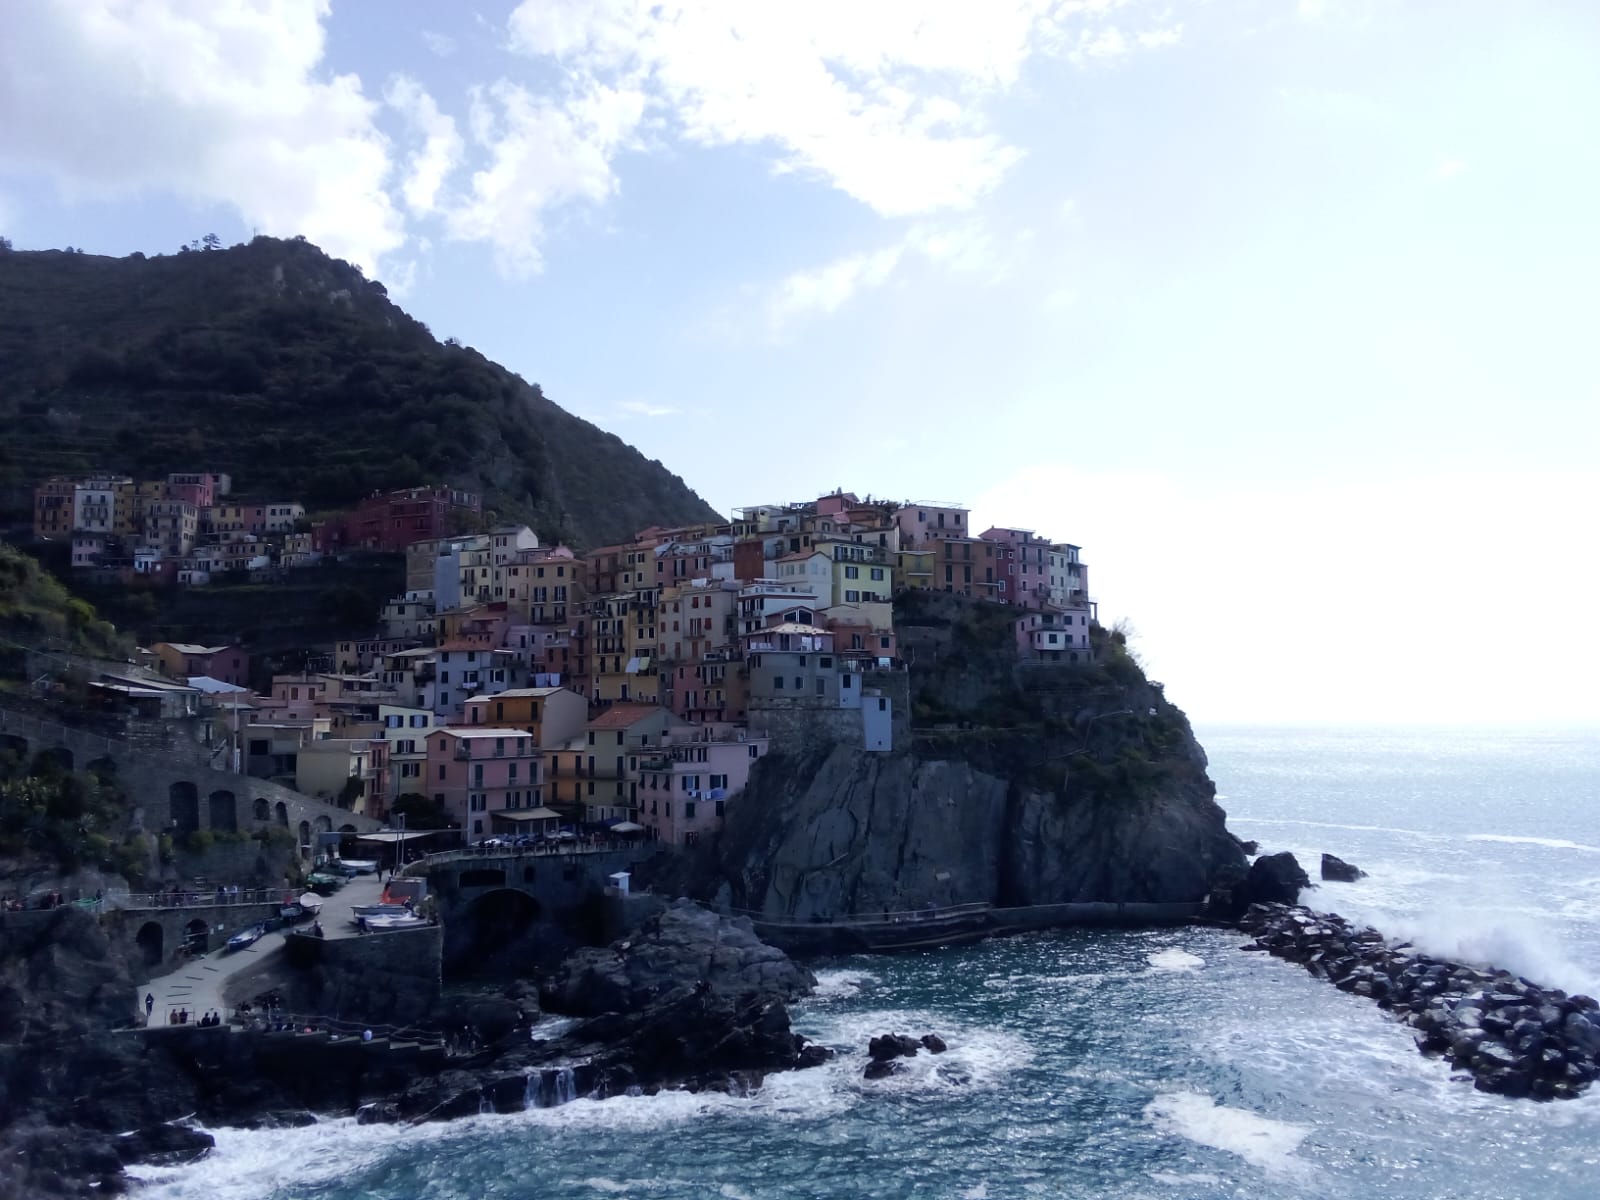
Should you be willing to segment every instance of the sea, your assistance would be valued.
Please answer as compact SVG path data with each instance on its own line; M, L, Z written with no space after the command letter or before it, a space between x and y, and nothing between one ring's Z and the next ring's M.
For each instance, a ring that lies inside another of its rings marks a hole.
M1409 1031L1371 1004L1262 953L1243 953L1241 934L1195 927L1128 931L1066 930L902 956L834 959L818 964L819 993L795 1009L797 1028L839 1051L824 1068L775 1076L748 1098L667 1094L496 1114L423 1127L359 1126L345 1119L279 1132L215 1130L216 1151L188 1168L140 1168L152 1200L641 1198L914 1197L1003 1200L1015 1197L1218 1198L1600 1198L1600 1090L1573 1102L1539 1104L1487 1096L1415 1050ZM1293 850L1313 874L1324 850L1368 871L1361 882L1323 884L1304 899L1437 953L1504 966L1542 983L1600 996L1600 732L1227 728L1199 730L1232 830L1270 850ZM904 1074L874 1083L862 1080L867 1039L888 1031L944 1037L948 1053L918 1055Z

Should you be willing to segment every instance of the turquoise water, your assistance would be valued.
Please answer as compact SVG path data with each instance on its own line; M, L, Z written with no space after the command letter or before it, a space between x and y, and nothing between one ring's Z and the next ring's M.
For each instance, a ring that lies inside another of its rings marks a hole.
M195 1168L149 1172L155 1196L186 1200L270 1197L366 1198L611 1197L1156 1197L1593 1197L1600 1194L1600 1094L1559 1106L1483 1097L1413 1051L1409 1035L1372 1006L1263 955L1240 953L1238 935L1187 930L1043 934L906 957L850 959L823 964L821 994L796 1011L799 1027L842 1051L827 1068L775 1077L753 1098L672 1096L585 1102L413 1130L327 1122L305 1130L218 1133L218 1152ZM1600 978L1600 835L1593 808L1600 791L1600 742L1595 737L1219 730L1202 732L1235 831L1309 858L1327 849L1373 872L1358 885L1326 884L1311 902L1366 918L1444 951L1488 955L1554 984L1593 989ZM941 1033L950 1053L911 1060L909 1074L869 1085L859 1079L868 1037L888 1031Z

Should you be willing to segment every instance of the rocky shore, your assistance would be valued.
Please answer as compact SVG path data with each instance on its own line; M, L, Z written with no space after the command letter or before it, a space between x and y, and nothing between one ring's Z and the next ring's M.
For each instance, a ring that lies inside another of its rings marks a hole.
M747 921L728 919L681 900L648 919L635 933L608 947L581 949L534 993L527 981L512 983L499 1001L475 1000L439 1023L436 1043L424 1031L403 1041L293 1031L252 1033L223 1028L109 1029L105 1007L62 1017L52 972L100 997L133 996L125 974L106 967L93 923L51 940L28 989L0 987L0 1009L20 1018L0 1048L0 1200L47 1195L109 1195L129 1187L125 1168L141 1162L184 1162L208 1151L210 1135L185 1123L254 1127L309 1123L315 1116L356 1116L364 1122L436 1120L665 1089L750 1091L770 1072L818 1065L832 1053L792 1032L787 1004L811 992L815 977L755 936ZM546 1009L577 1020L566 1028L537 1019L541 1001Z
M1238 924L1255 939L1245 947L1295 962L1344 991L1367 997L1414 1029L1418 1048L1427 1055L1442 1056L1472 1079L1475 1087L1486 1092L1545 1100L1574 1098L1600 1074L1600 1004L1590 997L1541 986L1503 970L1487 969L1419 953L1407 943L1391 943L1373 928L1358 928L1340 917L1287 903L1256 903L1245 911Z

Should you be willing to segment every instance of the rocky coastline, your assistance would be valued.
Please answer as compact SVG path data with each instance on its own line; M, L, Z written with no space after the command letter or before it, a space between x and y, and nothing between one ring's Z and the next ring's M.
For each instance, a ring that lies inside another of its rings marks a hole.
M354 1116L363 1122L419 1122L675 1088L743 1093L758 1087L767 1073L819 1065L832 1053L792 1032L787 1005L815 988L812 973L760 941L746 921L719 916L687 900L671 903L618 943L577 951L534 992L525 981L510 985L498 1002L480 1000L437 1017L432 1043L424 1026L402 1041L297 1029L263 1032L189 1026L144 1031L129 1014L108 1030L105 1005L70 1021L57 1008L44 1017L34 994L4 988L0 1007L32 1015L21 1036L0 1046L0 1198L116 1194L130 1187L129 1166L191 1161L213 1145L201 1126L305 1125L319 1116ZM78 938L56 939L31 976L53 997L52 972L77 983L97 975L96 996L134 995L125 974L104 958L97 928L85 917ZM571 1018L571 1023L544 1023L540 1009Z
M1277 855L1260 874L1278 882L1271 895L1251 897L1236 924L1255 939L1243 947L1302 965L1311 974L1344 991L1370 999L1412 1029L1418 1049L1427 1056L1444 1058L1480 1091L1546 1101L1576 1098L1600 1075L1600 1004L1593 998L1542 986L1503 969L1479 966L1419 952L1407 942L1393 942L1371 927L1358 927L1336 914L1316 911L1296 903L1305 877L1291 855ZM1324 878L1349 878L1353 868L1334 859L1336 873L1329 876L1324 855ZM1258 858L1252 873L1266 861Z

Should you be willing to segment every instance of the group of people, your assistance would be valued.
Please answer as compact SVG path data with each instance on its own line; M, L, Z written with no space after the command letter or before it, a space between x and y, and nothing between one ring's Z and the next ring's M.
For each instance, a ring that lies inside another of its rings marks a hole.
M280 898L278 889L266 887L245 887L219 884L210 892L181 888L175 885L152 897L156 907L180 907L213 904L266 903Z
M198 1027L215 1027L224 1024L223 1019L220 1014L214 1010L209 1010L192 1023ZM168 1025L184 1025L191 1024L191 1015L186 1009L180 1008L169 1013Z

